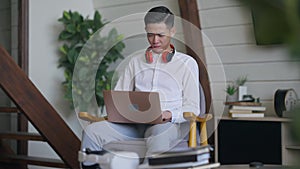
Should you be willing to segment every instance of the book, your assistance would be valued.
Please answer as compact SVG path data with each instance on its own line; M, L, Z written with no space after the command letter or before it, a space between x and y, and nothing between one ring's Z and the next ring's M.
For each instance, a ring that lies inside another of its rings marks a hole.
M264 117L264 113L230 113L230 117L234 118L241 117L248 117L259 118L257 117L261 118Z
M235 102L224 102L225 105L230 105L228 106L232 105L245 106L259 106L263 105L259 102L248 102L242 101L239 101Z
M229 113L240 113L238 114L245 113L251 113L254 111L250 110L245 110L233 109L229 109Z
M245 110L260 111L266 111L266 107L262 106L244 106L232 105L231 109L238 110Z
M149 165L157 165L174 164L190 162L203 162L200 164L207 164L209 162L210 154L208 153L203 153L203 154L196 155L198 154L185 155L175 156L165 157L153 158L149 158L148 161Z
M209 146L199 146L201 147L192 148L188 148L184 150L173 150L159 154L154 155L148 158L148 161L149 165L159 165L174 164L190 162L204 162L201 164L205 164L209 162L210 155L210 151L213 149Z

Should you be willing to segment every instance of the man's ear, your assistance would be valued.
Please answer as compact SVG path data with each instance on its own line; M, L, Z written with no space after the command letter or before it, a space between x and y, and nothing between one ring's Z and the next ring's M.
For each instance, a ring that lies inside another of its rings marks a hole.
M174 27L172 27L170 31L171 35L171 37L174 37L176 33L176 28Z

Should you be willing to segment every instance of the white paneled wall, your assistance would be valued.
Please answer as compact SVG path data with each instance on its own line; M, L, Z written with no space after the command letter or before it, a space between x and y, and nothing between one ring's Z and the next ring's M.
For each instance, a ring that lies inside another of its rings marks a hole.
M300 72L299 67L300 61L290 57L286 48L284 45L257 46L254 35L251 12L248 8L236 0L197 0L201 24L204 33L212 44L205 42L205 51L207 59L208 67L211 83L214 106L215 111L222 111L224 99L224 83L232 81L241 76L247 75L249 80L245 83L248 88L248 93L260 98L262 102L267 108L267 115L275 115L273 103L273 96L276 90L280 88L294 88L300 97ZM226 79L224 82L219 70L223 69L225 74ZM217 52L220 58L211 57L213 52Z
M102 16L106 19L110 21L111 21L120 17L121 17L138 13L142 13L147 12L150 8L155 6L162 5L166 6L176 15L180 15L177 1L173 0L150 0L152 1L146 0L116 0L112 1L102 0L94 0L94 5L95 9L99 10Z
M273 105L273 96L276 90L280 88L294 88L300 96L300 72L298 68L299 60L291 59L285 46L281 45L257 46L254 35L251 12L249 8L236 0L197 0L201 25L204 39L205 53L207 58L208 70L211 82L214 108L214 111L223 112L225 97L226 96L224 91L227 82L233 81L240 76L247 75L249 80L246 84L248 87L248 93L260 98L264 105L268 107L267 115L275 115ZM143 14L153 6L164 5L168 7L173 11L175 15L180 16L178 2L173 0L154 0L150 1L144 0L117 0L113 1L97 0L93 0L95 9L99 11L104 19L111 21L117 20L123 17L128 18L137 14ZM126 47L123 53L126 56L138 49L142 50L148 44L141 32L138 37L128 37L125 41ZM118 24L122 25L119 30L122 34L122 30L126 27L143 32L144 26L140 18L131 17L133 18L125 21L121 19ZM176 38L183 39L184 36L179 25L179 29ZM179 45L176 50L184 51L184 47Z
M214 28L219 26L221 27L235 25L243 25L252 23L251 18L251 16L248 8L240 6L235 6L237 7L231 7L219 8L207 10L201 10L199 16L200 14L201 25L203 29L210 28ZM241 13L238 16L237 13Z
M151 8L155 6L167 6L176 16L180 16L179 8L177 1L173 0L120 0L111 1L101 0L93 0L95 9L99 11L103 19L115 24L111 25L116 27L119 33L125 35L124 44L125 42L126 47L122 53L125 57L129 55L138 50L144 50L148 47L148 43L146 39L144 28L143 18L146 12ZM177 51L184 51L185 49L183 44L178 42L184 39L182 32L181 23L176 22L177 33L173 42L175 44Z
M198 6L200 10L211 9L215 9L219 8L230 7L241 6L241 5L238 1L232 0L198 0Z

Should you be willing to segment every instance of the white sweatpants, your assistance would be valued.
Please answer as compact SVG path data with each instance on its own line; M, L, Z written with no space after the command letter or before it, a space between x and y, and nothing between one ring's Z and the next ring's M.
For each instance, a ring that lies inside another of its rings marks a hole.
M185 137L188 133L189 129L189 125L186 123L176 124L168 122L166 123L153 125L145 124L127 124L113 123L105 121L97 122L91 124L86 127L83 133L82 144L82 149L87 148L94 150L102 150L104 145L113 141L120 141L127 140L125 141L134 140L142 140L146 141L147 150L147 154L150 154L154 152L166 151L172 147L171 143L178 142Z

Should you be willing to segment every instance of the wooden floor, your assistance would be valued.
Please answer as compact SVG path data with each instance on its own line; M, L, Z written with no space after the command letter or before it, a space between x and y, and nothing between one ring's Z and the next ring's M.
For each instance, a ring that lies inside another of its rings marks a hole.
M265 165L262 167L257 168L253 167L251 167L248 165L222 165L217 169L288 169L291 167L286 167L278 165Z

